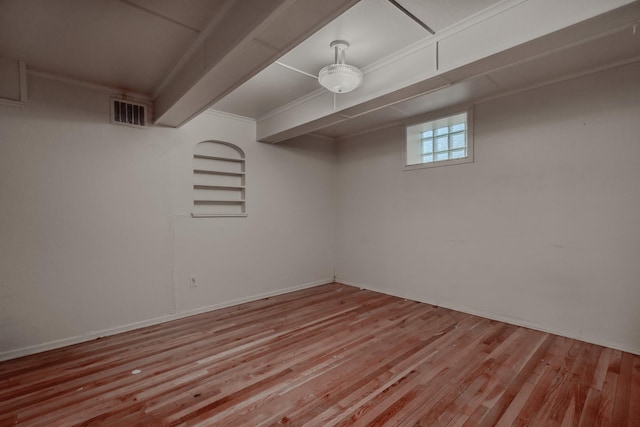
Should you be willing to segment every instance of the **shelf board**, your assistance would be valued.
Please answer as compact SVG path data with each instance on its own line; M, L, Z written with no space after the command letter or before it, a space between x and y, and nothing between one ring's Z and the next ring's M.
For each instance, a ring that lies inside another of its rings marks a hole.
M245 175L245 173L243 172L228 172L209 170L198 169L194 169L194 174L210 174L215 175L234 176L238 176L240 177Z
M225 157L213 156L198 154L194 154L194 158L198 159L215 160L231 162L240 163L244 163L246 159L238 158L229 158Z
M199 218L220 217L247 217L247 213L240 213L234 214L230 213L226 214L221 213L221 214L196 213L195 213L191 213L192 218Z
M194 200L194 204L197 205L241 205L245 204L245 200Z
M243 186L239 186L219 185L212 185L194 184L193 187L194 189L209 190L243 190L247 187Z

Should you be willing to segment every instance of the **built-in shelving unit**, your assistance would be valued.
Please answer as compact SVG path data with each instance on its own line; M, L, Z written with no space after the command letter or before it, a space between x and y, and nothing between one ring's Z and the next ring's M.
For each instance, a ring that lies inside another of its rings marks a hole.
M238 147L230 143L219 141L203 141L196 146L194 156L194 181L193 185L194 197L192 217L235 217L246 216L245 156L243 151Z

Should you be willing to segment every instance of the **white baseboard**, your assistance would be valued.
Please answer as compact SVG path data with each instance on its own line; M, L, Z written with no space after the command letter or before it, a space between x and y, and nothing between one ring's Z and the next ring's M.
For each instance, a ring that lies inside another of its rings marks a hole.
M325 279L268 292L232 300L216 304L164 315L159 317L136 322L112 328L105 329L98 331L92 331L81 335L50 341L44 343L26 347L7 351L0 353L0 361L8 360L41 352L58 348L92 340L100 337L104 337L166 322L199 314L265 298L296 291L333 282L333 278Z
M578 340L638 355L640 355L640 348L634 348L622 343L599 339L555 329L551 329L537 323L525 320L469 308L465 307L449 305L423 298L419 299L387 290L382 290L375 287L346 281L336 278L336 282L355 287L402 298L421 302L489 319L524 327L535 330Z

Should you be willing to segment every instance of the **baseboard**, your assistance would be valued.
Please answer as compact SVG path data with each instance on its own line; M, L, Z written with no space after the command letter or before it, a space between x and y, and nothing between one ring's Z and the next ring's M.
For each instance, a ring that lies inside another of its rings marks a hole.
M328 278L326 279L310 282L303 284L268 292L241 298L218 304L181 311L176 319L187 317L211 311L262 299L274 296L288 293L334 282L333 278Z
M398 292L392 292L388 290L382 290L375 287L346 281L336 278L335 281L346 285L394 296L405 299L413 300L477 316L535 330L578 340L638 355L640 355L640 348L636 348L630 347L622 343L608 341L562 331L548 328L535 322L531 322L523 319L515 318L508 316L503 316L492 313L465 307L443 304L439 302L423 298L417 299L402 294Z
M150 319L136 322L112 328L89 332L84 334L52 341L27 347L6 351L0 353L0 361L8 360L88 341L98 338L117 334L195 315L266 298L334 282L333 277L321 280L315 281L277 290L232 300L221 303L173 313Z

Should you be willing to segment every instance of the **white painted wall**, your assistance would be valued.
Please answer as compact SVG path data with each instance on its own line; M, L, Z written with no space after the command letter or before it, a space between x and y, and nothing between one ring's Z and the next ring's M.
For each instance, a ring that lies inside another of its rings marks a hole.
M640 262L640 190L640 120L640 64L636 64L477 105L476 112L475 164L402 172L402 144L400 128L387 129L341 142L337 156L334 143L307 138L285 145L256 144L254 123L205 114L181 129L135 129L108 124L108 94L31 77L29 102L24 108L0 107L0 359L12 357L332 279L334 264L339 280L386 292L552 331L640 353ZM237 144L247 153L247 218L191 219L191 150L204 139L219 139ZM198 288L188 288L189 275L198 275Z
M146 131L109 125L108 95L36 79L30 79L30 102L23 108L0 107L0 287L0 353L73 337L159 316L172 310L173 293L171 288L172 252L171 206L168 187L169 151L171 138L158 129Z
M255 124L227 119L206 112L186 126L184 143L174 145L172 156L173 173L172 186L175 217L175 268L174 273L177 310L193 310L223 301L236 301L297 287L330 282L333 278L335 235L335 143L310 137L302 137L292 143L274 145L255 142ZM242 148L246 156L246 195L248 216L244 218L191 218L191 199L193 148L198 142L212 138L212 129L216 130L217 138L236 144ZM196 275L200 284L196 289L188 287L191 275Z
M109 93L36 78L29 78L29 102L22 108L0 106L0 359L14 357L192 313L332 279L333 265L335 198L335 144L308 139L293 145L273 146L255 142L255 124L206 114L180 129L152 128L142 130L109 124ZM190 219L193 146L205 139L221 139L238 145L247 153L248 218ZM193 290L186 284L190 274L198 274L199 286Z
M402 129L395 127L355 137L339 143L337 172L338 192L336 275L339 281L499 319L640 353L640 63L638 63L476 105L475 114L475 163L407 171L402 170Z

